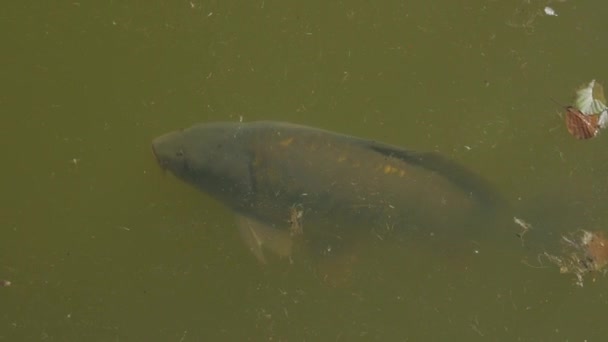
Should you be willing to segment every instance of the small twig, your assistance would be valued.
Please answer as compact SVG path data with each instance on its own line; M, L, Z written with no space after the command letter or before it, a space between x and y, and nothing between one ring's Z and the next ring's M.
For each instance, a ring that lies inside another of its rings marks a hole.
M522 228L521 232L515 234L521 239L522 245L523 246L524 244L524 236L528 231L532 229L532 225L519 218L515 217L513 217L514 222Z

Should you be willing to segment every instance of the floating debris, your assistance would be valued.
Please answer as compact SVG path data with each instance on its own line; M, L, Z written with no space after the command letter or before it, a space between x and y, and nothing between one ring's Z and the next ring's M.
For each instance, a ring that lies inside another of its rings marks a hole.
M581 86L579 90L577 90L576 95L576 100L575 105L577 109L581 111L585 115L592 115L600 113L607 110L606 101L602 85L594 80L592 80L589 84Z
M524 242L524 236L528 231L532 229L532 225L522 219L515 217L513 217L514 223L521 227L523 229L519 232L515 234L521 239L522 243L523 246Z
M12 285L11 281L7 280L0 280L0 287L8 287Z
M599 272L603 274L607 272L606 267L608 264L608 241L603 232L592 232L583 230L571 236L562 236L562 241L565 247L564 257L550 254L545 252L546 257L560 268L560 273L567 274L573 274L577 277L576 285L583 287L583 277L590 273L595 273Z
M579 110L569 105L566 109L566 114L565 118L566 122L566 126L569 133L578 139L588 139L594 137L598 134L600 130L599 119L599 115L585 115Z
M566 113L565 117L566 125L569 133L578 139L589 139L598 135L600 131L608 126L608 111L602 85L594 80L583 86L576 92L575 106L570 106L566 107Z
M548 6L547 5L544 9L544 13L548 16L558 16L554 9Z
M603 270L608 263L608 241L602 232L589 232L585 231L583 235L582 242L582 246L584 247L586 260L586 266L590 269L594 271L598 271Z
M301 204L297 204L290 207L288 223L290 224L289 230L291 236L297 236L303 234L303 209Z

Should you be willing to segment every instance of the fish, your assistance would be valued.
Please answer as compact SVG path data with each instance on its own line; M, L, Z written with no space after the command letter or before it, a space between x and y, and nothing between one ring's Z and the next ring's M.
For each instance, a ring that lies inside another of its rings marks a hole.
M442 237L449 242L476 239L487 230L474 223L496 212L504 200L488 181L474 172L436 152L419 152L372 140L286 122L256 121L252 122L217 122L203 123L161 135L152 141L152 150L158 164L179 179L222 203L236 214L237 227L248 248L261 263L267 263L265 250L279 257L291 258L295 243L302 243L314 253L328 253L350 243L352 236L361 236L372 232L381 239L397 231L405 232L409 239L435 240Z

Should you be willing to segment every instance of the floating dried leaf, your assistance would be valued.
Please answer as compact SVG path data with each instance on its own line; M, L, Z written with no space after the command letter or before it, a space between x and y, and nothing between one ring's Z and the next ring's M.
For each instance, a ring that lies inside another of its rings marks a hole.
M600 116L599 114L593 115L585 115L579 110L569 105L566 109L566 114L565 119L567 128L569 133L578 139L588 139L594 137L599 133L600 127L599 123Z

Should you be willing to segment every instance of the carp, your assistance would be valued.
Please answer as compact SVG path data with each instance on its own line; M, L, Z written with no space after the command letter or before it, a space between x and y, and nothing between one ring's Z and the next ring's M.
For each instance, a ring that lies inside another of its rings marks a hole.
M390 227L394 231L404 231L412 238L431 235L440 238L451 239L462 236L466 239L475 239L484 232L478 220L493 214L501 205L502 199L486 180L461 165L434 152L418 152L379 142L290 123L265 121L247 123L233 122L202 123L186 129L165 134L153 140L152 151L159 165L180 179L223 203L237 214L237 225L245 242L259 261L266 262L263 250L267 249L282 257L291 257L293 240L302 239L312 245L336 243L347 243L351 234L355 235L379 227Z

